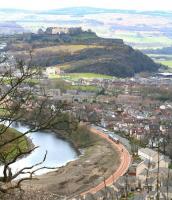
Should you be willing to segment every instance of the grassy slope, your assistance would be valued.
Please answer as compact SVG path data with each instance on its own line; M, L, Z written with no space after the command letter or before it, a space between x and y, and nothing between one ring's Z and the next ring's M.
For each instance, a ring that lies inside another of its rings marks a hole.
M64 70L74 69L78 67L83 66L89 63L92 64L96 63L98 61L96 59L88 58L90 59L84 58L86 59L77 60L65 63L60 65L60 67L63 71Z
M89 146L91 146L96 142L98 141L98 138L91 132L90 131L87 127L88 126L83 125L79 125L77 129L72 131L73 132L65 131L57 131L57 133L63 135L61 136L69 140L73 143L75 147L80 148L85 148Z
M0 107L0 117L8 117L8 116L10 113L5 107L1 106Z
M71 44L68 44L64 45L59 45L44 47L40 48L36 48L34 49L32 54L34 55L35 54L41 52L48 52L59 53L61 52L72 53L83 50L84 49L89 48L87 49L91 48L100 47L102 46L92 45L81 45L83 44L79 45L78 44L74 45L76 44L70 45ZM27 51L17 51L19 52L15 52L15 54L28 53ZM19 44L17 45L21 46L23 45Z
M28 150L30 145L26 138L27 137L21 137L21 138L11 143L4 146L5 147L0 148L0 152L3 156L7 157L7 160L10 160L19 153L19 149L23 152ZM0 144L4 144L3 143L17 137L21 135L23 133L18 132L17 130L13 128L9 128L6 130L5 131L6 127L5 126L1 124L0 127L0 133L3 133L1 134L0 135Z
M43 48L39 48L35 50L36 52L39 51L49 51L58 52L62 51L67 52L72 52L70 53L82 50L86 48L94 48L97 46L95 45L59 45L57 46L52 46Z

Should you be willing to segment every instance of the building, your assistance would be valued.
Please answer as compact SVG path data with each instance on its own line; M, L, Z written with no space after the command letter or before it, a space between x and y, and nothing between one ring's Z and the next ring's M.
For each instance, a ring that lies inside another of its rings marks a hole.
M54 75L60 75L61 72L59 67L55 66L57 67L47 67L46 70L46 74L47 76Z
M161 154L158 155L158 152L153 150L149 148L142 148L138 150L138 154L146 163L146 161L151 163L155 163L155 168L158 167L158 159L159 161L159 167L166 168L168 168L169 165L171 161L170 161L169 157L165 156Z
M138 155L144 160L148 160L152 162L153 161L157 161L158 159L158 152L155 151L149 148L142 148L138 150Z
M82 32L82 31L81 27L69 27L71 28L63 27L48 27L45 32L45 34L49 34L53 35L58 34L77 34Z
M138 104L142 103L143 100L141 96L129 95L125 94L122 94L118 95L118 96L116 100L117 103L124 104Z

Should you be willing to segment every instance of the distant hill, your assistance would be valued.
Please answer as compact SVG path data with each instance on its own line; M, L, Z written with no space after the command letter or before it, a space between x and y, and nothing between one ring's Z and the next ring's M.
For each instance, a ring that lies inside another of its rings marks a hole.
M25 32L25 29L21 26L19 25L15 22L0 22L0 34L8 34L21 33Z
M156 49L151 49L143 50L144 53L151 54L168 54L166 55L171 54L172 54L172 45L171 47L167 47Z
M88 73L89 72L110 75L121 77L128 77L132 76L136 73L143 72L153 72L157 71L160 65L153 62L153 60L139 51L134 50L133 48L123 43L123 41L119 39L106 39L98 37L96 34L90 31L83 31L73 34L75 33L64 34L66 33L56 34L52 34L44 32L39 30L40 34L30 34L16 35L9 39L7 49L9 51L13 51L16 57L28 60L28 54L25 53L25 50L33 49L33 65L36 65L44 67L49 66L59 65L64 71L69 73L84 72Z
M172 12L170 11L148 11L130 10L112 9L97 8L89 7L68 7L70 8L66 8L51 10L38 12L41 14L47 14L70 15L84 15L91 14L108 13L115 13L132 14L139 14L153 16L172 16Z
M132 14L136 14L140 15L140 14L144 15L155 16L159 16L170 17L172 16L172 12L170 11L153 11L155 10L150 11L132 10L111 9L100 8L88 7L68 7L70 8L65 8L50 10L35 11L20 9L10 9L0 8L0 12L4 13L3 12L11 14L15 13L40 14L44 14L63 15L85 15L90 14L109 13L115 13Z

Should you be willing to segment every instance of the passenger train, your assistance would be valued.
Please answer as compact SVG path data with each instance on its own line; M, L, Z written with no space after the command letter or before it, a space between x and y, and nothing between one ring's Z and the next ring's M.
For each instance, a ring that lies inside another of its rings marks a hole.
M118 144L119 144L119 140L116 136L115 138L115 135L114 135L110 133L109 132L108 136L111 140Z

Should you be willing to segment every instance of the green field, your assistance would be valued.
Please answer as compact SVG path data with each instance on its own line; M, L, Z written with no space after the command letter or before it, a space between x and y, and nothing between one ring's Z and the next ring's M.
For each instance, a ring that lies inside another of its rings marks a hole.
M100 91L100 87L96 86L88 85L70 85L72 84L68 82L70 81L63 80L65 79L57 78L55 79L51 79L50 82L49 87L51 88L55 88L53 89L57 88L62 90L61 91L71 90L86 91L92 92L96 92Z
M172 55L166 54L147 54L148 56L156 59L157 58L158 59L162 59L163 58L167 60L169 59L172 60Z
M62 77L60 75L52 74L47 77L50 79L58 79Z
M164 61L159 61L160 63L169 67L172 68L172 60L168 60Z
M65 79L67 78L68 79L77 80L82 78L85 79L111 79L114 77L110 76L101 74L91 73L69 73L67 74L61 77Z
M171 73L172 67L172 55L164 54L146 54L153 59L156 63L161 63L161 64L169 67L170 68L164 71L170 71Z
M72 90L84 91L93 92L97 92L101 89L98 87L89 85L87 86L88 85L84 86L74 86L76 85L72 86L73 85L69 86L65 89Z
M154 36L154 33L148 32L150 33L145 33L143 32L139 33L136 31L132 32L128 31L116 31L115 36L122 39L127 43L132 44L132 46L138 49L154 49L171 46L172 44L172 39L167 37L160 34L161 35Z
M66 80L77 81L79 79L112 79L113 77L114 76L102 75L104 74L89 73L67 73L69 74L61 75L50 75L49 78L52 79L56 79L60 78Z
M172 70L172 60L166 60L164 61L153 59L155 62L160 63L163 65L167 66L169 68L162 70L165 72L170 72L171 74Z

